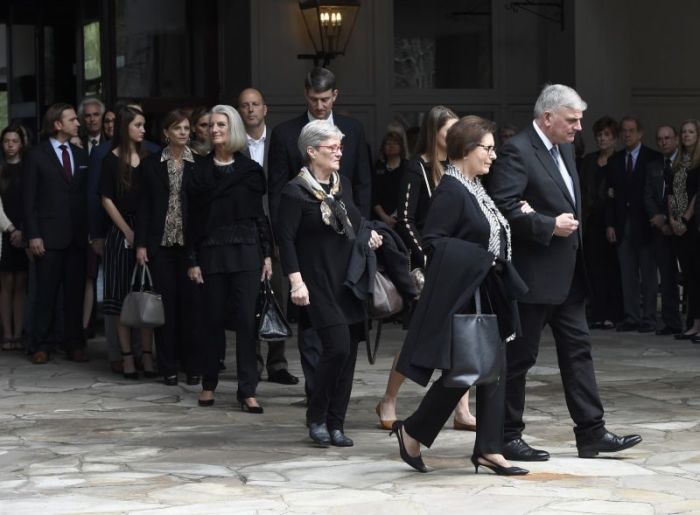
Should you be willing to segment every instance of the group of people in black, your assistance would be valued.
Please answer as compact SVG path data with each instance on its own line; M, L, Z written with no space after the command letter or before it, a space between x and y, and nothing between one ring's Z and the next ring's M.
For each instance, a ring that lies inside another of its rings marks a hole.
M162 121L162 146L145 140L145 114L136 102L107 111L98 99L86 99L77 111L67 103L51 106L45 115L45 140L29 151L26 130L14 125L2 132L4 159L0 182L6 215L0 264L3 351L24 347L34 364L46 363L59 345L68 359L85 362L98 258L103 267L105 327L113 370L131 379L162 376L165 384L176 385L182 372L188 384L202 384L198 405L212 407L226 348L225 329L236 330L237 399L243 412L264 413L255 393L265 367L270 381L295 385L299 380L287 371L283 341L270 343L266 361L257 340L256 305L262 279L272 280L282 308L297 306L297 336L307 399L306 421L310 437L317 445L353 446L344 429L359 342L365 338L366 301L372 290L370 274L355 274L389 255L387 244L406 256L400 267L414 285L403 293L410 312L405 346L395 357L385 393L376 408L381 426L397 434L402 460L425 473L419 445L430 446L453 411L453 428L478 432L471 463L504 475L528 473L508 462L548 460L550 454L523 441L526 374L536 361L542 327L551 325L580 458L627 449L641 442L639 435L618 436L606 430L590 351L589 328L650 331L698 341L700 328L697 293L698 218L694 209L700 153L697 122L658 129L659 154L641 144L642 124L634 118L600 119L593 128L599 150L576 161L573 146L586 105L573 89L558 84L545 87L537 101L532 126L499 139L494 123L476 116L459 117L447 107L435 106L424 116L411 159L405 132L399 124L388 127L373 174L362 125L332 109L338 95L333 73L320 67L307 75L304 87L307 111L267 132L263 94L251 87L240 93L237 108L221 104L209 109L173 110ZM450 371L450 316L473 311L475 293L498 317L501 336L507 343L499 381L477 387L477 417L469 411L468 387L450 388L438 377L415 413L403 421L397 414L397 397L405 376L426 386L435 370ZM166 323L160 328L134 331L120 322L122 302L146 268L163 300ZM26 332L22 318L29 260L37 293L30 293L31 321ZM677 261L681 267L688 320L681 322ZM662 326L655 323L658 277L662 288ZM617 135L622 134L624 149L617 152Z

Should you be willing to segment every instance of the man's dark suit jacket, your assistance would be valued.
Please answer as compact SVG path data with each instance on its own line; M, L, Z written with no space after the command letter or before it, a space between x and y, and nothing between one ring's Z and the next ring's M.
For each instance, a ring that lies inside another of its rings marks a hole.
M157 253L162 241L169 201L170 185L166 160L161 162L162 151L147 156L141 163L142 176L140 201L135 224L135 236L134 247L147 247L149 259ZM196 166L196 160L201 159L194 155L195 163L183 160L184 166L180 196L183 221L183 227L187 226L188 203L187 186Z
M651 228L648 215L645 209L645 191L647 170L651 163L657 161L663 163L662 154L642 145L639 152L633 173L629 176L626 170L626 158L627 152L623 150L616 152L609 160L608 182L609 188L609 198L606 211L606 223L608 227L614 227L618 243L627 237L635 244L648 244L651 240ZM625 229L629 219L630 234L626 234Z
M275 222L282 189L286 183L298 174L304 163L297 146L297 142L302 129L308 122L308 113L304 112L301 116L287 121L274 128L270 137L270 144L268 170L268 196L271 219ZM333 118L335 124L345 136L342 141L344 149L339 172L351 181L355 203L364 217L369 218L371 203L371 171L364 130L361 124L352 118L334 113Z
M24 204L24 221L25 237L27 241L34 238L42 238L46 250L62 250L68 248L72 243L83 248L87 243L88 234L86 197L88 166L87 152L76 146L70 144L74 160L74 172L70 182L65 178L62 164L49 141L43 141L30 151L25 164L23 182Z
M558 237L553 235L556 217L563 213L572 213L577 220L581 220L581 200L578 176L576 172L573 145L569 144L559 145L560 153L573 181L575 198L574 202L552 157L532 125L528 126L507 141L500 150L488 178L489 193L499 208L510 222L513 240L513 264L529 288L529 292L519 300L526 303L555 305L563 303L569 295L577 266L578 253L582 244L582 227L567 237ZM526 200L536 212L528 214L521 212L521 200ZM582 258L578 266L583 270ZM585 270L583 279L585 285Z

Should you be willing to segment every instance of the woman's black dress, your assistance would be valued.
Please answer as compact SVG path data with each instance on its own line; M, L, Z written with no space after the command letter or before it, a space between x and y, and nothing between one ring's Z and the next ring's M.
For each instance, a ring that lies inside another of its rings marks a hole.
M135 249L130 244L127 248L125 235L112 221L105 240L103 261L104 273L104 297L102 308L105 315L120 316L123 300L131 289L131 278L136 264ZM103 159L98 191L99 195L110 199L131 229L135 229L135 220L138 209L139 201L141 165L131 169L132 177L130 189L125 191L119 182L119 158L110 151Z
M21 177L22 167L21 163L3 164L0 195L5 213L15 227L21 227L23 206L22 197ZM11 273L20 272L26 272L28 269L28 259L26 254L24 248L17 248L10 243L10 235L7 233L2 233L2 254L0 258L0 272L7 272Z
M387 163L381 160L378 160L373 171L372 184L372 197L373 195L372 207L380 205L386 214L390 216L395 215L397 211L400 185L404 170L406 160L402 159L396 168L391 169L387 167ZM373 217L378 219L378 216L373 212Z

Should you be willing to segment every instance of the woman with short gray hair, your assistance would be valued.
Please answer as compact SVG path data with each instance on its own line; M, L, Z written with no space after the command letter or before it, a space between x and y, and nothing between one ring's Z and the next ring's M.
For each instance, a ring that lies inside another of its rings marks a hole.
M364 305L344 284L350 258L361 221L361 215L354 202L349 180L338 173L343 149L341 142L343 134L329 121L317 120L306 125L299 136L298 145L306 164L297 176L288 183L282 191L277 220L277 236L283 270L289 277L292 303L302 307L301 320L310 319L310 325L316 330L322 343L322 354L314 375L313 389L309 394L306 417L310 438L319 445L352 446L354 442L344 434L344 422L351 391L358 344L363 335L365 314ZM372 230L368 243L370 249L377 249L382 243L381 236Z

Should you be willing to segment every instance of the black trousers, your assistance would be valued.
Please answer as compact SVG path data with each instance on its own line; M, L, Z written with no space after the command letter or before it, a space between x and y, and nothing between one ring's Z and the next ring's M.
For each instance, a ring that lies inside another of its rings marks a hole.
M665 326L680 330L682 326L680 314L680 296L678 282L678 264L675 252L673 246L673 236L666 236L657 229L653 227L652 232L652 244L656 263L658 270L660 281L661 297L662 307L661 314L663 323Z
M405 420L405 429L408 434L427 447L431 447L434 441L462 397L467 392L468 388L455 388L445 387L441 377L431 385L416 411ZM474 454L478 455L491 454L498 454L502 453L506 381L505 381L505 368L498 383L476 386L476 412L477 424Z
M42 257L35 258L36 272L36 289L37 293L34 305L34 318L33 337L28 350L33 353L38 351L51 352L57 342L51 340L51 335L56 317L59 290L63 291L63 321L64 347L67 352L85 348L85 341L82 323L82 313L84 298L85 272L85 248L72 244L65 250L47 250Z
M596 219L594 224L592 219L589 224L584 226L584 240L583 253L586 264L586 269L591 289L591 295L589 301L589 315L591 322L603 322L607 320L618 323L622 318L622 293L619 263L615 246L607 241L605 234L605 223Z
M280 370L285 370L289 367L285 354L285 340L271 342L267 342L267 347L268 351L265 359L261 348L263 343L258 340L256 353L257 357L257 365L258 373L261 374L264 368L267 370L268 376ZM273 274L270 282L277 301L284 315L286 315L286 311L289 294L289 285L287 277L283 273L279 259L273 256L272 260Z
M656 311L658 284L653 248L651 243L640 243L632 241L629 237L624 236L617 246L618 257L620 265L624 311L626 321L639 324L640 323L656 325ZM629 224L626 229L626 234L630 234L631 230ZM641 295L641 308L640 305L640 293Z
M506 408L504 430L504 438L507 442L521 437L525 426L523 419L525 403L525 388L527 371L536 363L542 330L547 323L551 327L555 341L558 362L568 409L571 417L575 424L574 431L578 440L598 436L604 429L603 408L599 395L591 352L590 338L585 316L585 302L582 294L570 294L570 298L560 305L525 304L519 302L522 335L506 345L507 361Z
M184 369L189 375L198 374L193 345L193 337L192 308L194 283L188 279L187 272L188 264L184 247L160 247L150 259L149 266L154 280L154 288L162 297L165 316L165 325L155 329L155 336L159 370L165 376L175 375L179 369Z
M255 396L258 380L256 364L256 326L255 311L260 282L260 270L204 275L204 283L199 286L201 292L200 331L201 337L198 352L201 360L202 382L203 390L215 390L218 384L220 359L226 346L225 327L226 320L231 314L226 311L232 309L236 335L236 354L238 385L237 396L239 400Z
M700 238L695 232L692 224L689 224L688 231L681 236L673 236L674 246L680 265L683 276L684 296L687 300L687 324L689 328L692 324L694 319L700 318L700 273L700 265L698 261L700 254L698 251L698 241Z
M299 319L297 334L297 339L302 369L305 381L304 385L306 397L309 398L315 387L315 380L316 370L322 354L323 345L318 333L312 326L306 308L298 309Z
M326 423L329 431L336 429L343 430L345 417L351 393L359 339L358 334L347 325L338 325L318 329L317 333L322 344L322 353L315 371L314 380L314 386L309 397L306 416L307 424L314 423Z

